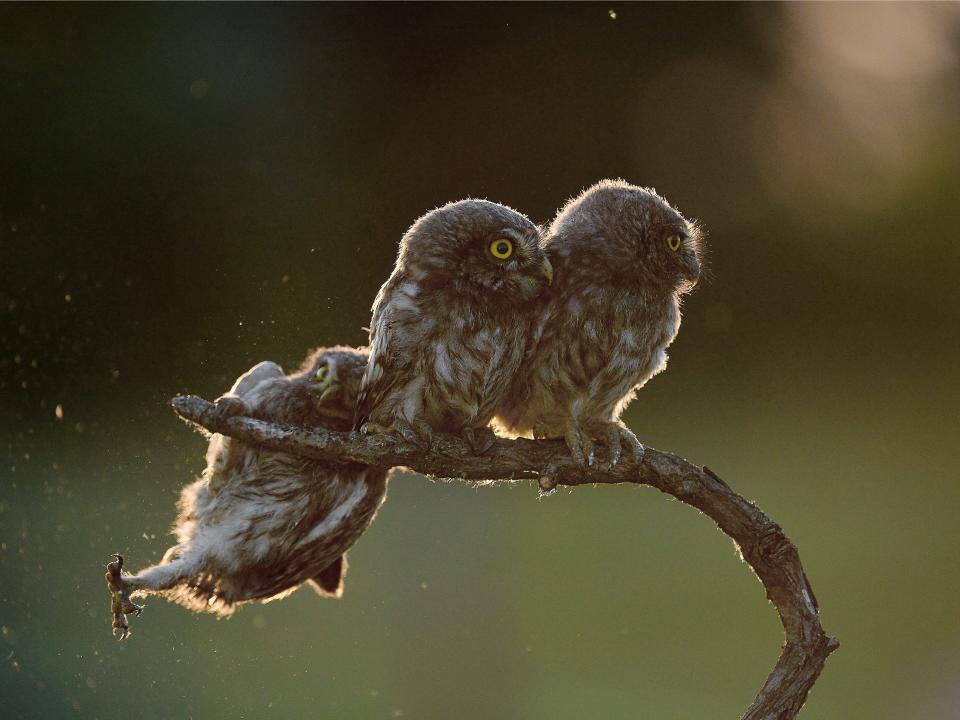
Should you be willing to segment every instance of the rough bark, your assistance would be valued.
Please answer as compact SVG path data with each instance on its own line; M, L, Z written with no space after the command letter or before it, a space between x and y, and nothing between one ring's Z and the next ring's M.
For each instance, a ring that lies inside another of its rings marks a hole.
M601 464L586 469L575 466L562 442L499 438L488 452L478 457L457 437L438 435L428 454L388 436L375 436L275 425L245 417L219 418L210 403L196 396L177 396L171 403L180 417L204 428L272 449L330 461L343 460L384 467L403 466L429 476L467 480L506 480L535 479L545 491L557 485L611 484L626 483L650 485L705 513L735 542L744 561L753 569L778 612L787 640L776 665L745 714L743 720L790 720L797 715L830 653L839 647L837 640L825 634L821 625L817 602L800 561L798 551L778 525L753 504L741 497L707 467L698 467L673 454L649 448L639 466L628 456L612 469Z

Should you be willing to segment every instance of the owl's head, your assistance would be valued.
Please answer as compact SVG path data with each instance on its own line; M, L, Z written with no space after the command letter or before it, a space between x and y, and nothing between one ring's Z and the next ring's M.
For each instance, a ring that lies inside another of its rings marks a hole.
M451 287L460 292L499 302L519 302L532 299L553 281L553 270L543 245L540 231L527 217L503 205L485 200L467 199L445 205L429 212L417 220L406 233L401 241L399 262L417 283L425 287Z
M551 225L547 243L551 253L563 258L576 257L577 271L595 275L595 280L630 287L639 284L677 293L690 292L699 280L702 270L703 249L702 234L696 223L687 220L653 189L639 187L620 180L603 180L589 188L564 206Z
M349 430L352 424L354 408L369 355L368 348L354 348L346 346L337 346L329 348L318 348L304 362L297 374L297 378L308 387L313 408L322 424L336 430Z

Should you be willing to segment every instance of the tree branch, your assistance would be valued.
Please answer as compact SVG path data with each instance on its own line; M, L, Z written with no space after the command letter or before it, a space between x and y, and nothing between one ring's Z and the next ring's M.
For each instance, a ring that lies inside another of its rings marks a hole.
M500 480L537 479L543 489L566 485L633 483L652 486L705 513L732 539L765 588L767 596L777 609L787 640L775 667L741 720L791 720L798 713L830 654L840 646L836 639L827 636L821 626L817 602L799 559L798 551L775 522L733 490L707 467L700 468L675 455L649 448L639 467L628 457L610 470L601 464L584 470L574 465L563 442L498 439L488 452L478 457L458 438L438 434L429 453L424 453L389 436L375 436L275 425L246 417L218 418L211 403L196 396L178 396L171 401L175 411L183 418L203 428L275 450L327 461L350 461L383 467L405 466L428 476L469 480Z

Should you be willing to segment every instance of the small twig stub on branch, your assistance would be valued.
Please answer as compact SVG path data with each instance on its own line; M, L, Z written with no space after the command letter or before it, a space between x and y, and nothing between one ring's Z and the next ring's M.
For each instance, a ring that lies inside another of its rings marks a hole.
M474 455L466 443L452 436L438 435L430 451L424 453L389 436L374 436L330 431L323 428L284 427L245 417L219 418L210 403L196 396L177 396L171 403L181 417L203 428L271 449L329 461L348 461L383 467L404 466L428 476L469 480L538 480L542 486L629 483L650 485L705 513L735 542L745 562L753 569L778 612L787 640L776 665L744 716L744 720L789 720L797 715L828 657L840 644L825 634L820 622L818 605L796 549L779 526L754 505L736 493L710 469L693 465L676 455L648 448L639 466L628 456L612 468L605 465L601 456L593 467L581 468L573 463L563 442L499 438L483 456Z

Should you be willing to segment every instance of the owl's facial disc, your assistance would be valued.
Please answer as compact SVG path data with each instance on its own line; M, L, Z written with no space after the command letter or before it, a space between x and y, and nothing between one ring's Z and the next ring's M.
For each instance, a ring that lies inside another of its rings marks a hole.
M678 289L682 291L690 291L698 284L702 269L699 254L699 233L697 227L680 218L676 223L668 223L665 227L657 228L651 233L651 239L657 252L658 260L667 276L675 278L675 282L679 283Z
M332 357L323 361L317 370L314 377L317 389L320 393L318 401L321 404L337 392L339 388L337 381L336 362Z
M685 258L685 265L687 272L687 279L695 286L699 281L701 273L701 264L695 252L688 250Z
M549 286L553 282L553 267L539 241L539 234L535 231L522 232L512 228L504 228L498 237L491 242L489 247L490 255L504 266L505 270L515 276L525 284L529 284L532 279L538 286L544 282Z

